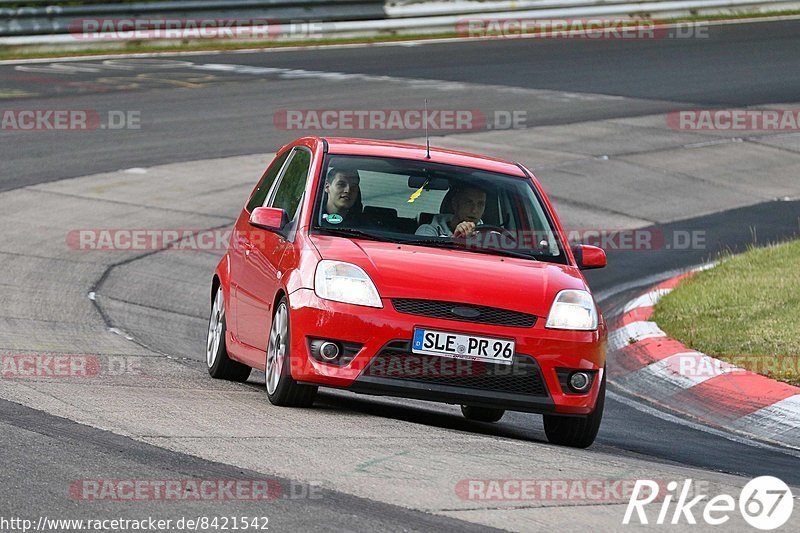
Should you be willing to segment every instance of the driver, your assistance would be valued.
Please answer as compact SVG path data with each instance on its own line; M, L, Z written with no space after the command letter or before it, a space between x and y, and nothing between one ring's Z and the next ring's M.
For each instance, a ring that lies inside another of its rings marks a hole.
M344 222L354 223L360 215L359 203L360 197L360 177L358 171L354 169L332 168L326 176L324 191L327 196L322 215L323 220L331 224L336 225Z
M476 225L482 223L481 218L485 212L487 191L472 185L463 185L454 190L451 202L453 214L446 213L434 216L430 224L423 224L415 231L416 235L437 237L442 236L461 238L473 237L476 232Z

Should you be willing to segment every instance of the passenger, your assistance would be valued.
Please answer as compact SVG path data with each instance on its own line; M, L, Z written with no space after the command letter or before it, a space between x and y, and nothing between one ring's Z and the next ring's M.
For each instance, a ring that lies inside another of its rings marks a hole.
M327 196L322 215L323 220L333 225L339 225L343 223L354 223L360 216L361 203L360 178L358 171L354 169L331 168L326 177L324 191Z
M416 235L439 237L444 236L459 238L467 238L475 235L476 225L481 224L486 205L486 190L470 185L464 185L453 190L451 202L452 213L443 213L434 216L430 224L423 224L415 231Z

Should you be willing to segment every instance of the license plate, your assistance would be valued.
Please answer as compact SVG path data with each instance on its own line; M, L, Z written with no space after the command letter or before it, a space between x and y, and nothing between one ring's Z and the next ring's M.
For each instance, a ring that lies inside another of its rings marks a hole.
M412 353L419 354L433 355L445 357L510 365L515 351L515 341L509 340L415 328L412 346Z

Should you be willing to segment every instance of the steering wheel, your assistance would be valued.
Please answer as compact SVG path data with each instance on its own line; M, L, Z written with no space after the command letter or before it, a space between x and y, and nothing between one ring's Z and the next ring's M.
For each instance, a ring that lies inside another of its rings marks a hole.
M500 226L488 224L480 224L475 227L476 232L486 231L488 233L498 233L505 236L509 237L516 244L518 240L516 235L508 229Z

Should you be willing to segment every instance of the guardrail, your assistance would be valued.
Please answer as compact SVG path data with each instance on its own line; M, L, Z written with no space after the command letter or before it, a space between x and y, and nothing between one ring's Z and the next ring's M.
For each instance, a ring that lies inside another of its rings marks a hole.
M741 13L800 9L800 2L793 0L643 0L634 3L629 0L540 0L536 1L501 2L494 3L510 5L514 9L474 11L481 2L456 2L452 4L466 7L444 15L438 7L418 4L387 10L387 20L377 21L345 21L321 25L323 32L340 33L368 31L397 32L412 30L418 33L446 31L455 31L471 20L511 21L522 20L600 18L604 17L623 18L660 18L721 13Z
M470 20L483 19L503 21L563 18L572 19L590 17L639 18L643 17L662 18L692 15L780 11L800 9L800 0L641 0L635 3L628 0L550 0L482 1L470 0L407 2L399 1L386 3L382 0L206 0L73 5L51 0L35 0L40 6L4 8L3 4L19 4L10 0L0 0L0 45L11 46L38 45L83 45L105 41L103 32L77 35L75 22L88 19L112 21L137 20L137 28L148 27L146 20L156 25L163 20L211 20L272 25L264 40L334 37L392 34L414 34L455 32ZM162 31L149 35L145 33L129 37L117 36L116 41L170 40ZM302 21L314 23L310 32L307 27L304 35L290 35L287 30L292 24ZM175 39L188 40L182 34Z
M20 3L7 0L0 0L0 36L70 33L74 21L87 18L102 19L129 19L133 18L156 19L204 19L244 21L267 20L277 23L299 20L331 21L376 20L386 17L384 0L204 0L102 4L70 5L65 2L41 0L42 6L4 8L3 4Z

